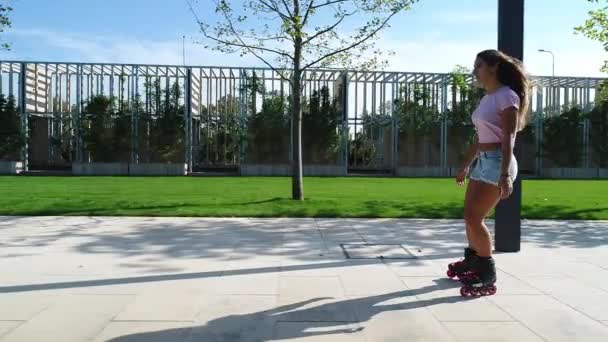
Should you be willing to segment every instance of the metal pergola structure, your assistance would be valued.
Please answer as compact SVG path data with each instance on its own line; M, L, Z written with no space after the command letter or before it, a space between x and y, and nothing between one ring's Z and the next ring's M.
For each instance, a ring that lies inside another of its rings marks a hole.
M244 160L246 140L227 146L225 135L230 134L222 124L230 117L244 125L253 112L259 112L267 96L289 96L289 84L275 71L265 68L87 63L32 62L26 61L0 61L0 94L15 96L22 114L23 128L32 118L44 118L47 122L48 138L58 138L67 120L76 123L84 116L85 103L94 96L101 95L115 98L119 108L130 115L132 138L130 153L130 163L148 162L140 153L143 148L139 130L147 129L137 122L143 118L155 115L156 108L159 104L150 93L150 84L156 82L158 88L169 93L170 87L179 87L182 96L177 100L185 109L183 116L184 143L183 159L191 172L197 165L238 167ZM460 94L453 94L452 75L447 73L432 73L336 70L309 70L305 75L304 97L325 87L340 106L340 134L346 135L341 148L339 163L351 168L394 169L404 165L399 163L399 122L392 113L391 104L415 87L422 87L429 94L423 105L443 114L460 101ZM534 76L530 111L534 118L533 122L537 147L542 143L542 117L557 115L564 106L579 105L585 110L591 109L595 98L596 90L604 80L600 78ZM378 133L374 140L377 162L371 165L361 165L349 160L349 143L357 133L362 132L365 116L383 117L374 128ZM446 170L451 167L448 135L451 123L445 115L436 123L439 136L437 156L430 158L426 165ZM70 144L76 152L73 161L88 162L78 130L74 130ZM49 160L57 159L56 152L49 145L47 154ZM582 122L583 136L588 136L589 122ZM247 91L256 81L258 90L247 96ZM28 147L23 149L23 160L28 161ZM537 158L535 169L542 168L542 158ZM588 139L583 139L585 152L589 149ZM466 82L473 82L472 76L466 75Z

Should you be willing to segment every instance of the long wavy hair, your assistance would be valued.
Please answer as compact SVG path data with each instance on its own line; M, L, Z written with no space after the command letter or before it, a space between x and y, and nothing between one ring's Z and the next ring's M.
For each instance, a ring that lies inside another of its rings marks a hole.
M521 61L500 51L490 49L478 53L477 57L484 61L488 66L492 67L497 66L497 78L500 83L511 88L519 97L520 101L518 116L518 131L520 131L525 127L529 105L530 85L529 77L523 66Z

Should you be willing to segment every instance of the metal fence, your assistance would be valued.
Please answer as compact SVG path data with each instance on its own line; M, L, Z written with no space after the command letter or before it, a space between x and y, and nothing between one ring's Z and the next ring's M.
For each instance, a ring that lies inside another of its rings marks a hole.
M1 61L0 66L0 93L4 99L3 112L17 111L25 144L18 150L4 155L4 159L24 161L24 170L90 170L108 168L108 173L143 171L147 165L178 165L176 173L227 172L254 175L280 175L290 173L291 147L290 88L277 72L263 68ZM305 174L334 175L381 173L403 176L447 176L456 167L473 132L470 115L482 93L471 85L471 75L395 72L368 72L341 70L310 70L305 73L303 129L303 146ZM603 78L534 77L528 126L518 137L518 157L522 171L527 174L554 177L596 175L604 172L606 160L603 134L597 123L587 115L596 107L595 98ZM565 153L564 157L557 156L555 150Z

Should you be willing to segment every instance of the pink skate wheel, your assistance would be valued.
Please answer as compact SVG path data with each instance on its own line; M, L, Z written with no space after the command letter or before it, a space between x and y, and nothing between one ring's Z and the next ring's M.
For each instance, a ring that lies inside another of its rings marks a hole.
M492 285L488 290L489 295L494 295L496 293L497 289L495 285Z

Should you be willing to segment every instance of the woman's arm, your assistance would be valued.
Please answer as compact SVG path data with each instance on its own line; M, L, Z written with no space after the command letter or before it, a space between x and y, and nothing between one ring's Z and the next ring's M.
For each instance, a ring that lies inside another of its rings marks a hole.
M517 126L517 116L518 112L517 108L513 107L509 107L503 111L501 115L502 125L502 130L503 132L501 144L502 151L501 178L514 176L509 174L509 167L511 163L512 159L514 144L515 137Z
M463 162L460 167L464 169L469 167L475 158L479 151L479 140L477 134L475 134L474 141L468 148L464 155Z

